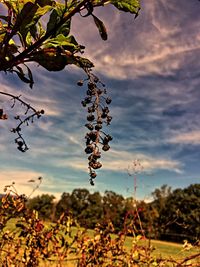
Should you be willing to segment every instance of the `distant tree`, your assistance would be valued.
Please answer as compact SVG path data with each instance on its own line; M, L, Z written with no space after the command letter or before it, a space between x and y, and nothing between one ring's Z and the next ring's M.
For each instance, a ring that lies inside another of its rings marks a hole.
M114 226L117 231L121 230L123 228L123 224L124 216L123 218L124 212L125 202L123 196L116 193L112 191L105 191L103 198L103 204L104 216L105 220L110 221L112 222Z
M74 189L71 194L71 206L73 213L74 217L78 219L79 223L82 223L84 220L84 209L85 211L88 207L89 203L89 198L90 192L86 189Z
M63 0L2 0L0 3L0 72L15 74L32 88L34 83L32 72L32 66L28 63L33 62L49 71L60 71L70 64L74 65L82 69L86 75L86 79L78 81L78 85L81 86L86 82L88 87L86 96L82 102L83 106L88 108L87 121L86 127L89 131L86 137L86 146L85 151L89 156L89 165L90 181L93 186L96 175L95 170L101 168L102 164L98 160L101 156L100 151L100 147L106 152L110 147L108 143L112 140L111 136L101 131L103 124L109 125L112 119L110 115L108 106L112 100L107 97L105 87L96 76L92 73L93 63L86 58L82 57L85 47L77 42L75 38L70 32L73 23L72 18L76 15L80 15L83 19L83 27L84 25L84 18L89 16L93 19L94 24L97 28L102 39L107 41L107 31L103 22L94 14L94 10L98 7L106 8L107 4L111 4L119 10L132 13L137 17L140 7L139 0L73 0L69 1ZM25 102L19 95L14 95L10 92L0 91L1 96L12 98L13 102L12 107L18 102L25 108L24 114L15 116L17 126L11 130L16 136L15 141L19 150L25 152L28 148L22 133L22 127L39 118L44 114L44 109L39 110L35 108L29 103ZM4 120L8 118L1 107L0 110L0 119Z
M39 196L33 198L29 200L27 204L28 208L32 210L36 210L38 213L40 218L43 219L51 219L53 208L54 205L53 200L56 198L52 195L46 194L41 194L43 195Z
M101 223L104 218L103 217L103 208L102 197L99 192L94 192L94 193L89 195L88 200L88 206L82 213L82 217L84 221L84 226L85 226L92 229L98 224L96 223Z
M169 240L169 239L177 241L181 241L185 239L192 241L196 241L200 239L200 184L193 184L186 188L182 189L177 189L172 192L167 198L165 206L160 215L162 219L162 225L165 225L164 230L161 237Z
M61 197L60 199L56 205L56 218L58 219L61 215L63 213L70 213L68 212L72 211L72 204L71 197L70 193L68 193L64 192Z
M159 238L159 235L164 231L165 225L165 219L164 221L162 217L165 216L163 212L163 209L164 211L168 196L171 194L171 187L165 184L166 185L162 185L161 188L156 188L152 193L153 199L154 199L151 204L150 202L149 211L150 213L153 218L151 222L152 224L151 226L152 230L155 234L155 238Z

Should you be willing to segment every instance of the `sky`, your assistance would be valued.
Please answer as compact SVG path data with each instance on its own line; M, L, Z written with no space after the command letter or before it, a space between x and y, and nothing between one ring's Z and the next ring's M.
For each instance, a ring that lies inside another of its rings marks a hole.
M22 107L16 105L14 109L11 109L12 100L0 96L0 105L8 115L8 120L0 122L0 192L3 192L4 186L10 184L14 181L17 192L30 195L37 182L38 177L43 177L42 185L30 196L35 196L39 194L52 194L58 198L64 192L70 192L76 188L87 188L91 192L98 191L102 193L106 190L111 190L127 197L135 194L138 199L151 200L151 192L165 184L170 185L173 189L186 187L194 183L200 183L200 40L200 3L196 0L183 0L179 1L169 0L142 0L140 16L135 21L133 15L126 13L119 12L116 8L109 6L95 10L95 15L105 22L108 33L108 41L102 41L91 17L82 18L78 15L72 19L72 32L79 43L86 46L84 56L89 58L95 65L94 72L106 86L109 95L112 99L110 110L113 120L110 126L106 127L105 131L113 137L110 151L102 153L102 167L99 171L93 187L89 183L87 156L84 151L86 130L84 126L87 114L81 103L85 95L86 88L76 86L77 81L85 77L84 72L74 67L66 67L63 71L54 73L32 64L35 85L32 90L13 75L0 73L1 91L10 92L20 95L37 109L45 109L45 115L30 126L23 129L23 134L30 148L25 154L18 151L14 142L15 135L9 131L17 124L13 117L23 111ZM137 190L134 194L134 182L136 180ZM35 179L35 183L27 182L31 179Z

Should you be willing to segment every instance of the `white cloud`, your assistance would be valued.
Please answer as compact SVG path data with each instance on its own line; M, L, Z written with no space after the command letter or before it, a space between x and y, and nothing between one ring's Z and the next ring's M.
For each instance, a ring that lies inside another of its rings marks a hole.
M169 142L173 143L188 144L199 145L200 143L200 131L191 131L193 132L182 133L175 136L170 139Z
M181 163L178 161L170 159L160 157L158 158L153 156L147 155L140 153L132 153L124 151L111 150L109 155L105 156L105 161L103 165L104 169L115 171L117 171L127 169L134 160L138 159L142 166L144 172L150 172L158 170L168 170L173 171L179 173L181 172Z
M36 183L31 183L27 182L30 180L33 180L37 181L38 177L43 177L43 173L30 170L16 169L8 170L4 169L6 170L1 170L0 177L1 183L0 192L3 193L4 187L8 185L11 185L14 181L15 185L14 185L16 189L18 194L24 194L27 196L29 196L33 190L34 188L34 184ZM37 194L42 191L39 189L38 188L37 193L34 193L34 195Z
M132 153L124 151L116 150L111 149L108 153L102 153L102 160L100 160L102 163L102 170L112 171L119 172L123 172L127 170L132 164L135 159L139 159L143 168L142 171L145 172L151 172L159 170L167 170L172 171L177 173L181 173L182 164L178 161L162 157L157 158L157 157L147 155L140 153ZM73 160L61 160L57 163L59 167L60 166L67 166L71 168L84 171L84 172L88 172L87 164L87 160L83 158L75 158L74 156Z

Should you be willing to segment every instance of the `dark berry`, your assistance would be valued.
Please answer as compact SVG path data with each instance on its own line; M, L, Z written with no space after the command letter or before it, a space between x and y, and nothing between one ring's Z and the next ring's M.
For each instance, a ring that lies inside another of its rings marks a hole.
M103 112L101 115L101 118L104 119L107 117L107 114Z
M94 128L92 124L88 123L89 124L85 124L85 128L86 126L89 130L93 130Z
M89 166L94 169L98 169L102 167L102 164L99 162L94 162L96 163L90 162L89 161Z
M91 171L90 176L92 179L96 178L97 175L96 172L92 172Z
M106 136L109 141L112 141L113 140L112 136L108 135Z
M104 144L106 145L103 145L102 150L107 151L111 148L110 147L108 144Z
M93 186L95 185L93 180L92 179L91 177L90 181L90 185Z
M23 146L23 142L21 141L17 141L18 146L22 147Z
M92 113L95 112L95 107L93 106L89 107L88 108L88 113Z
M107 116L107 123L109 124L111 122L112 118L111 116Z
M92 145L88 145L85 149L85 153L87 154L91 154L92 153L94 149Z
M88 82L88 89L93 90L95 88L95 84L90 82L89 84Z
M101 153L99 151L93 154L93 158L97 159L101 158Z
M83 86L83 82L84 84L83 80L81 80L77 82L78 87L79 86Z
M97 137L97 132L95 131L91 131L93 132L88 133L89 138L94 142L96 141Z
M83 100L87 103L86 104L92 103L91 102L91 96L87 97Z
M86 107L87 104L86 101L82 101L81 103L83 107Z
M106 103L109 104L113 101L109 98L106 98Z
M97 130L97 131L102 129L102 124L98 124L95 126L95 130Z
M95 116L91 114L92 115L88 115L87 118L88 121L93 121L95 118Z

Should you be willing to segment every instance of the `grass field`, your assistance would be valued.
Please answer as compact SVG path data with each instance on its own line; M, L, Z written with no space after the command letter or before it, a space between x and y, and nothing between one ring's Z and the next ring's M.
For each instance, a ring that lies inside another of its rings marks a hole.
M180 261L187 257L199 252L196 248L191 248L190 250L186 250L183 248L183 244L180 244L171 242L167 242L156 240L151 240L145 239L147 240L140 240L137 244L145 247L143 248L151 246L149 247L153 248L153 250L152 255L163 259L168 259L172 258ZM134 241L133 237L126 237L125 242L125 246L126 250L130 251ZM74 267L76 266L76 262L72 260L73 258L73 254L63 266ZM16 229L15 228L15 220L10 220L9 224L7 225L7 229L12 230ZM49 262L42 262L40 267L44 266L45 267L49 266L54 267L59 265L53 263L49 264ZM93 238L94 236L94 231L88 229L86 233L86 234L89 238ZM196 259L195 260L195 267L200 267L200 257ZM73 236L77 232L77 228L73 227L72 230L72 234ZM46 227L50 227L50 223L46 223ZM115 240L116 235L111 235L113 240L114 238ZM183 265L186 266L188 265Z

